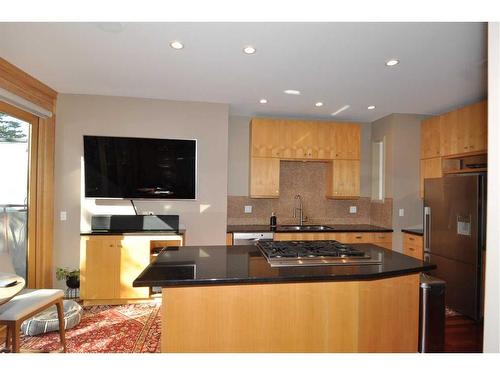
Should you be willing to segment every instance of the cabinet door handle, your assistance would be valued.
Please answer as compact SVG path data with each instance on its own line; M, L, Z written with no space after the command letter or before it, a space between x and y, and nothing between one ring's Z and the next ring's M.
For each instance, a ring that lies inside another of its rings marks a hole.
M357 236L354 238L358 239L362 239L364 237L361 236Z
M412 237L407 238L411 241L414 241L414 238Z
M411 251L415 251L415 249L411 247L409 247L410 252Z
M468 149L468 146L464 146L464 149Z

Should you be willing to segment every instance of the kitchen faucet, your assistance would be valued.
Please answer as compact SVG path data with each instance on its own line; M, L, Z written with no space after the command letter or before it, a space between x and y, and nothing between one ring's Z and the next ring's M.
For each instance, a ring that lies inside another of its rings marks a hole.
M299 225L301 226L303 225L305 220L303 214L303 205L302 198L300 194L298 194L295 196L295 200L298 200L299 204L299 206L294 208L293 215L294 218L297 218L297 211L301 212L300 213L299 220Z

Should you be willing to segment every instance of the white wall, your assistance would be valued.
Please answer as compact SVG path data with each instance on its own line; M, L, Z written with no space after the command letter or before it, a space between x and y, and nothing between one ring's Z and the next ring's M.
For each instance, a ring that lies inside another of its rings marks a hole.
M80 231L88 231L91 214L134 214L129 201L115 200L97 200L83 198L82 181L83 135L131 136L136 137L198 139L198 197L196 201L157 201L135 200L139 213L151 211L157 214L179 214L181 225L186 227L187 245L225 244L227 204L228 105L216 104L102 96L82 95L63 95L59 96L57 106L56 142L55 157L55 251L54 266L79 267L79 241ZM59 211L67 211L67 221L59 221Z
M488 186L487 221L487 247L485 293L484 336L483 352L500 352L500 308L499 304L500 292L500 232L498 228L500 221L500 196L497 192L500 185L500 150L498 146L500 142L500 109L499 105L500 99L500 23L489 23L488 48L488 166Z
M393 231L393 249L402 252L402 236L401 229L409 228L422 227L422 212L423 202L419 196L420 150L420 122L427 116L410 114L392 114L372 123L372 141L378 141L385 137L386 162L385 167L385 197L393 199L392 227ZM404 217L399 217L399 209L404 209Z

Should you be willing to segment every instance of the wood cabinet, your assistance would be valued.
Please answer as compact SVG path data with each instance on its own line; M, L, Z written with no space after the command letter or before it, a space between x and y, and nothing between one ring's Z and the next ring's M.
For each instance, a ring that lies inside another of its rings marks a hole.
M415 234L403 233L403 254L422 260L423 258L423 236L413 235Z
M441 123L441 155L446 156L473 152L487 151L487 101L482 101L461 108L439 116Z
M150 262L152 248L173 244L182 245L184 240L182 235L157 235L153 236L133 235L128 236L116 235L90 235L81 237L80 258L80 295L85 304L109 304L124 303L131 300L149 299L149 288L145 287L135 288L131 284L147 266Z
M332 128L330 139L334 145L333 154L333 159L337 159L360 160L360 126L357 124L334 124Z
M81 299L112 299L119 298L120 288L120 249L118 246L120 242L115 236L97 237L97 236L86 239L82 239L82 247L86 251L82 251L80 259L81 264L80 268L81 273L80 278L81 285L80 290Z
M327 174L327 185L326 194L327 198L356 198L360 196L360 164L359 160L334 160L328 165Z
M420 171L420 195L423 199L424 193L424 180L427 178L437 178L442 177L442 158L438 157L439 158L423 159L421 160Z
M251 175L250 180L250 196L253 198L279 198L280 159L274 158L263 158L251 157L250 170Z
M441 116L437 116L424 120L421 124L421 159L430 158L435 158L441 155Z
M353 123L344 123L298 120L276 119L260 119L256 118L251 121L251 157L273 157L288 160L324 160L341 159L358 160L360 156L360 125Z
M250 198L279 198L279 160L311 160L330 161L327 184L327 197L335 199L352 198L359 198L360 182L360 125L352 123L340 123L316 121L277 119L252 119L251 125L250 148L251 152L250 171Z

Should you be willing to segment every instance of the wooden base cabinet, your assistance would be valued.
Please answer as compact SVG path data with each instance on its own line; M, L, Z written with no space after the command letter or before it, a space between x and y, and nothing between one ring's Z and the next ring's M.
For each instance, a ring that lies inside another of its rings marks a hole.
M80 258L80 296L85 304L109 304L124 303L124 301L149 299L149 287L134 288L131 284L149 264L151 259L151 248L168 244L183 245L183 237L179 235L165 236L149 236L133 235L127 236L109 235L90 235L81 237Z
M413 235L415 234L403 233L403 254L422 260L423 258L423 236Z
M211 286L179 286L162 289L161 353L185 352L346 352L418 352L419 296L419 274L365 281L217 285Z

